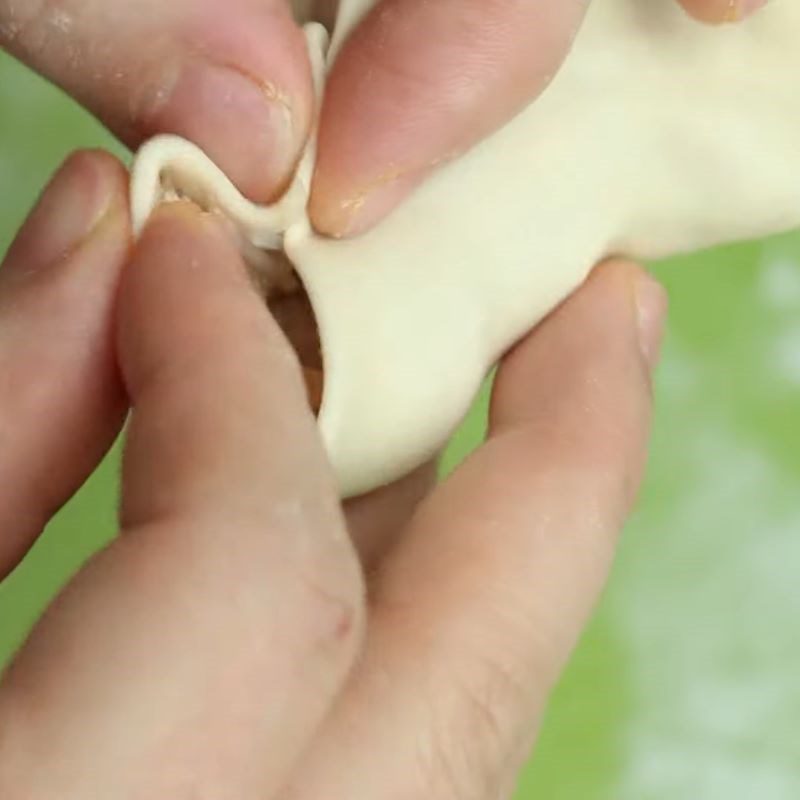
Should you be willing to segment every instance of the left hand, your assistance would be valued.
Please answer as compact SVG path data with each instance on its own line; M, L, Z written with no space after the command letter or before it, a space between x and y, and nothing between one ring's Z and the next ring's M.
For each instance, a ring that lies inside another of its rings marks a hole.
M128 405L133 408L122 474L121 535L78 573L43 618L0 685L0 797L46 800L223 798L227 800L379 800L414 797L486 800L508 796L535 736L548 696L603 587L622 525L643 473L651 407L651 374L658 356L664 293L640 268L619 261L601 266L583 288L502 361L494 391L487 442L442 485L432 490L431 468L341 509L307 402L296 358L249 281L236 248L214 219L183 203L157 211L128 262L130 242L124 169L106 155L78 154L62 169L23 229L0 272L0 573L8 572L25 554L53 512L75 492L118 434Z

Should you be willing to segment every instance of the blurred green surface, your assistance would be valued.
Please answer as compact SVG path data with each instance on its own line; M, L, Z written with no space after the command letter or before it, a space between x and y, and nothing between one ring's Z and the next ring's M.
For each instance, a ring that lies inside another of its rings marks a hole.
M627 530L616 571L603 603L553 701L537 752L520 788L519 798L557 800L797 800L800 794L800 637L797 624L800 611L800 424L800 236L792 235L659 265L656 270L671 292L672 312L665 357L658 380L658 405L649 477L638 510ZM97 125L52 88L0 55L0 254L47 179L70 149L98 144L122 152ZM117 461L113 455L57 518L19 571L0 587L0 665L7 659L49 599L87 555L114 535ZM450 461L475 444L482 428L480 408L458 436Z

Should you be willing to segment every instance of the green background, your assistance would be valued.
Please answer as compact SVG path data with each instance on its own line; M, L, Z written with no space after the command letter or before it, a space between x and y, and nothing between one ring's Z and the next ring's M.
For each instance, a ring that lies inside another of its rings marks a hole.
M535 758L522 781L519 797L560 800L796 800L800 797L800 639L797 622L800 611L800 496L800 237L796 234L658 265L655 270L670 290L672 310L665 357L659 376L656 423L649 477L637 511L628 527L613 579L600 609L554 699ZM122 153L98 125L52 88L0 55L0 250L2 254L44 183L71 148L102 145ZM85 557L114 533L117 461L112 455L55 521L21 568L0 587L0 665L7 659L51 596ZM480 408L458 438L451 459L473 446L481 434Z

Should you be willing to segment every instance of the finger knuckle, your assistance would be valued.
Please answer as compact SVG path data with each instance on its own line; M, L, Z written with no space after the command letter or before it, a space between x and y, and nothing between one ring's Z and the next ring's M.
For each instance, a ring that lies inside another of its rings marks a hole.
M428 796L450 800L484 800L497 795L497 787L507 785L508 773L517 769L523 757L520 746L526 739L527 715L518 711L529 701L529 692L511 667L497 656L485 658L460 680L456 678L451 682L450 690L431 704L433 716L430 739L421 755L421 771Z
M335 656L352 651L360 640L363 631L364 611L364 594L363 579L358 562L346 533L338 528L314 526L313 532L292 531L281 546L283 551L285 590L284 596L293 619L298 621L293 633L301 640L300 647L309 651L309 655Z
M325 563L302 567L297 572L297 605L300 616L305 622L303 633L310 649L317 652L349 651L360 638L363 622L363 605L360 581L355 576L355 569L346 558L338 559L325 559Z

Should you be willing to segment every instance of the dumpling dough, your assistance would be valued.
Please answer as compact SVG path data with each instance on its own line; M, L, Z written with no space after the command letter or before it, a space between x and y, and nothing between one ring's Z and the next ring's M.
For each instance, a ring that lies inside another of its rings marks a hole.
M649 259L789 229L800 222L800 2L778 0L745 25L711 28L692 22L672 0L595 0L571 56L545 94L507 126L459 160L444 167L383 223L359 239L336 241L316 236L304 212L313 160L312 146L288 195L270 210L249 204L197 148L173 137L160 137L143 148L133 169L132 200L137 229L170 187L222 210L238 222L244 240L262 248L284 248L309 294L319 328L326 380L319 423L343 496L361 493L400 477L434 454L461 420L488 370L503 352L583 281L594 264L611 253ZM358 18L374 4L373 0L342 0L327 63ZM326 42L319 26L308 26L309 47L321 76Z

